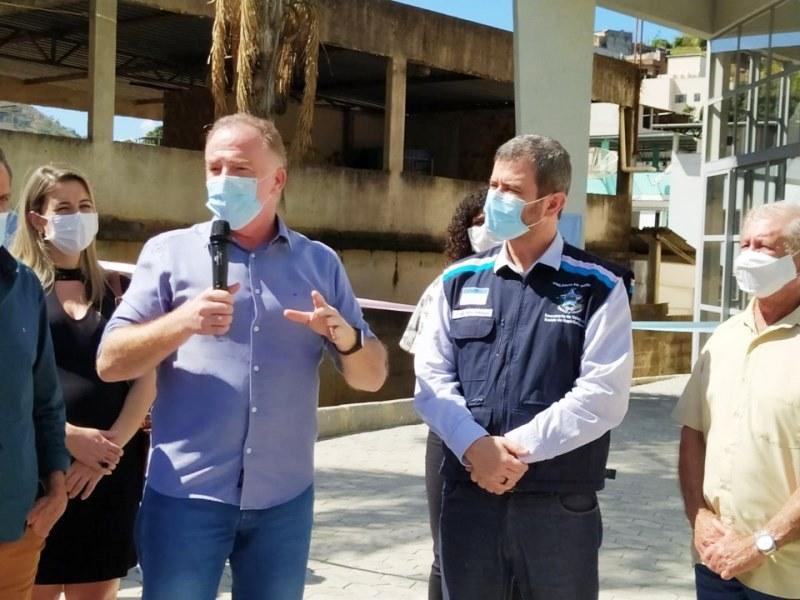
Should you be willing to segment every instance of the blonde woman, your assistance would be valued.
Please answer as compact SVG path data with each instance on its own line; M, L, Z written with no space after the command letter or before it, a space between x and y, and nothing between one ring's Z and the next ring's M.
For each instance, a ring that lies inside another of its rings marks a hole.
M98 228L98 216L88 180L72 170L46 166L38 168L27 182L18 209L19 228L11 251L37 274L47 294L47 311L66 408L66 444L74 461L66 477L70 500L66 512L51 532L41 556L33 600L56 600L63 591L67 600L103 600L116 598L120 578L137 562L132 538L135 515L142 494L147 437L139 428L155 396L155 377L152 373L136 381L111 384L102 382L96 374L95 357L104 327L113 312L123 286L119 274L105 273L98 263L94 241Z

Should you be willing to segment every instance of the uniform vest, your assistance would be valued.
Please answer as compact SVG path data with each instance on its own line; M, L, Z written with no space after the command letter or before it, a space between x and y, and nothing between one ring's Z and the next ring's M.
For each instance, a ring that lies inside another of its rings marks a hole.
M501 248L495 248L450 266L442 276L445 297L450 309L449 323L458 380L467 406L475 420L492 435L500 436L528 422L572 389L580 373L586 325L622 278L630 295L633 281L632 273L565 243L559 270L538 262L525 277L504 266L494 273L494 262ZM534 463L516 486L517 491L552 492L587 492L603 489L611 434L607 433L599 439L553 459ZM446 448L442 472L447 479L469 481L469 474L451 451Z

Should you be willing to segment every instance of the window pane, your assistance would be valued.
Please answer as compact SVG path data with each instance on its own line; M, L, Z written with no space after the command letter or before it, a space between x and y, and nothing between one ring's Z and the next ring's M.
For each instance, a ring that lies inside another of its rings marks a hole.
M709 105L710 125L710 132L707 143L709 160L714 160L720 158L724 158L732 155L734 150L734 138L735 128L733 127L734 121L734 98L730 97Z
M751 55L746 52L739 52L737 55L737 74L735 83L737 87L747 86L751 82L751 76L750 72L751 68Z
M800 71L792 75L789 79L789 105L787 129L787 143L790 144L800 142Z
M730 290L730 298L729 307L737 309L744 309L749 301L749 296L741 291L738 286L733 269L731 271L728 275ZM732 254L731 264L733 265L740 251L740 247L739 243L729 243L729 250Z
M744 154L748 152L747 144L748 140L747 133L747 127L749 120L749 113L748 100L750 96L747 92L737 93L733 101L735 105L735 115L733 112L730 117L731 123L731 132L735 137L734 151L736 155Z
M703 256L703 274L701 288L701 304L720 305L722 296L722 276L723 272L722 255L722 242L705 242Z
M774 56L780 57L781 61L777 68L789 68L793 65L797 65L800 60L800 0L790 0L776 7L774 11L773 24L773 31L771 41Z
M800 204L800 157L796 157L787 161L784 197L785 200Z
M733 223L733 234L736 235L740 234L742 220L752 206L753 180L753 175L752 171L743 169L738 169L736 173L735 212Z
M707 178L707 193L705 223L705 235L720 235L725 233L725 199L727 191L727 174L722 174Z

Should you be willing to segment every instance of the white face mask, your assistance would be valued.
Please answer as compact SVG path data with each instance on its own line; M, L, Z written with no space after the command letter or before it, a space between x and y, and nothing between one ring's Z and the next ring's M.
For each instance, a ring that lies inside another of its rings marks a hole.
M98 214L94 213L78 213L67 215L54 215L49 217L45 232L45 239L51 242L57 249L66 254L78 254L84 250L92 243L99 229Z
M776 257L750 249L746 249L739 254L734 263L734 271L738 286L743 292L753 295L758 298L764 298L772 295L794 280L798 275L792 255L786 255L782 257Z
M503 242L493 239L485 224L470 227L467 231L473 251L477 253L483 252L492 248Z

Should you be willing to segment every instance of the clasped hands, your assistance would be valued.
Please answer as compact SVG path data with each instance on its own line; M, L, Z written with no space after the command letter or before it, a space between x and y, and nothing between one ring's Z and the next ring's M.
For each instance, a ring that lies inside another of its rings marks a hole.
M501 495L513 489L521 478L528 470L528 464L519 459L529 452L519 444L500 436L484 436L473 442L465 452L464 457L473 482L483 489L494 494Z
M90 496L103 476L110 475L118 464L123 454L123 449L115 440L115 434L111 431L106 431L90 428L78 427L68 424L66 435L66 446L74 460L67 473L66 480L66 491L70 499L80 496L83 501Z
M701 508L698 512L694 522L693 541L703 564L726 580L732 579L743 573L750 571L758 566L765 560L765 556L757 550L752 535L738 533L732 528L726 525L711 511L706 508Z

